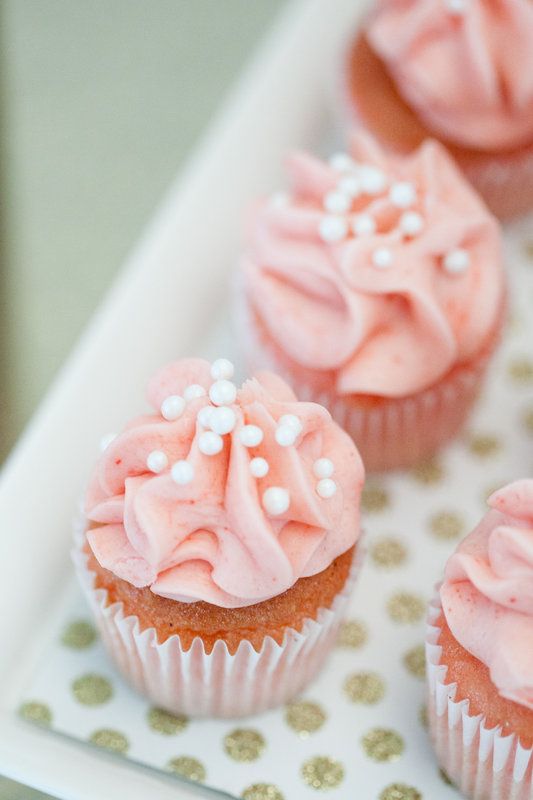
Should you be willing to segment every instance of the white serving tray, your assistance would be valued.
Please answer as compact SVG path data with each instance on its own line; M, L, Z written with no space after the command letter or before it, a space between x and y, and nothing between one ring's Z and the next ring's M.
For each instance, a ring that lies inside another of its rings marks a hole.
M2 471L0 491L0 773L69 800L113 800L124 793L132 800L155 796L160 800L198 796L170 779L32 727L16 718L15 707L60 607L71 572L69 553L72 514L103 430L111 430L140 407L145 379L162 363L176 356L202 352L201 342L218 311L223 307L227 280L238 253L244 209L257 194L277 186L283 154L293 146L312 146L322 138L329 118L329 79L345 34L352 29L365 4L356 0L294 0L275 26L191 162L169 194Z

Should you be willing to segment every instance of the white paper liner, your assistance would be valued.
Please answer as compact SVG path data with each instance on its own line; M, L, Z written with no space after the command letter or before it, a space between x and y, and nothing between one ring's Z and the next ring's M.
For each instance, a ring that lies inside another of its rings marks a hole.
M78 523L75 533L75 545L72 556L81 585L91 607L105 647L119 670L132 686L158 706L172 712L198 717L240 717L258 713L287 702L300 693L319 671L335 642L362 559L361 537L357 543L356 553L347 581L330 608L319 609L316 619L307 619L300 631L287 629L281 645L270 637L266 637L258 653L248 641L241 641L235 654L230 654L224 640L217 641L210 654L206 653L201 638L195 638L189 650L183 650L178 634L171 636L162 644L158 643L155 628L141 630L138 617L124 615L122 603L107 604L107 590L94 588L95 574L88 567L86 554L82 549L85 539L85 525Z
M428 718L432 740L440 765L452 781L466 796L475 800L531 800L533 796L533 748L525 749L515 735L503 736L500 727L490 729L486 727L484 715L473 716L469 714L469 703L467 699L456 702L457 683L446 682L447 667L440 663L442 648L437 644L442 630L435 625L442 612L439 596L430 603L426 637L426 653L428 692Z

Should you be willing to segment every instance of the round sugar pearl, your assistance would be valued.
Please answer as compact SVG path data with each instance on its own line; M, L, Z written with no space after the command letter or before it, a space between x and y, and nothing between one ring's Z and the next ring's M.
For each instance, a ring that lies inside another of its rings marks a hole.
M166 455L163 451L159 450L155 450L150 452L147 458L146 463L149 470L157 474L163 471L168 465L168 459Z
M457 248L446 254L443 263L444 267L448 273L455 275L464 273L470 267L470 257L468 252L461 248Z
M223 440L220 435L212 431L205 431L199 436L198 445L199 450L204 454L210 456L218 454L223 449Z
M412 205L413 205L416 200L416 188L412 183L405 181L400 181L392 185L389 192L389 198L393 205L399 208L407 208Z
M372 262L375 267L379 269L385 269L389 268L392 264L393 260L393 256L391 250L384 247L376 249L372 255Z
M246 447L256 447L263 441L263 431L258 426L251 424L243 426L239 433L239 437L242 444Z
M230 380L234 374L234 366L232 362L224 358L219 358L212 363L210 373L214 381L225 379Z
M190 384L184 391L184 398L186 402L190 402L195 399L202 397L206 395L206 390L201 385L197 384Z
M264 458L260 457L255 457L250 462L250 471L253 476L257 478L261 478L266 476L269 471L269 464Z
M212 414L215 410L212 405L207 405L200 409L197 415L197 419L200 425L205 428L209 428Z
M319 223L319 235L322 240L327 243L335 243L341 241L346 238L348 231L348 224L344 218L335 216L324 216Z
M231 405L235 401L237 392L235 384L230 381L225 379L214 381L209 390L209 397L215 406Z
M284 425L289 426L295 429L299 434L303 427L302 423L300 419L297 415L291 414L284 414L279 420L279 425Z
M335 493L337 489L337 485L332 479L328 478L324 478L317 483L316 487L316 491L319 496L324 499L328 499L332 497Z
M352 221L352 231L357 236L371 235L375 233L377 227L375 219L369 214L364 213L356 216Z
M283 488L274 486L267 489L264 493L262 498L263 506L269 515L274 516L278 516L284 513L288 510L290 503L290 496L288 491Z
M281 425L276 429L275 436L276 441L281 447L286 447L290 446L294 444L298 435L298 431L294 427L290 425Z
M225 406L221 406L216 408L212 408L209 418L209 426L216 434L223 435L229 433L234 429L236 421L236 415L232 408Z
M370 165L365 165L360 168L360 178L363 191L369 195L376 195L382 193L386 187L387 181L385 174L378 168Z
M171 476L175 483L179 485L187 485L194 479L194 468L187 460L180 460L173 465L171 471Z
M329 459L324 457L316 460L313 464L313 472L316 477L320 479L329 478L333 475L334 471L334 463Z
M161 405L161 414L166 420L171 421L178 419L182 414L185 408L185 402L184 398L178 395L171 395L164 400Z
M324 209L333 214L343 214L349 210L351 203L350 197L346 194L340 191L332 191L327 193L324 199Z
M407 236L413 237L420 233L423 229L424 223L422 216L418 213L413 211L408 211L403 213L399 222L400 231Z

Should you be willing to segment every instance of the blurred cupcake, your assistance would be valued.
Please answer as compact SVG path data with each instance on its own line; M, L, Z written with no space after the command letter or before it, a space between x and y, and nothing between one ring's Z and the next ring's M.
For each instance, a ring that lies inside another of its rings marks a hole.
M533 795L532 771L533 767L533 480L520 480L494 493L489 500L490 510L478 526L459 546L447 565L438 600L431 607L426 649L428 662L430 731L439 762L450 778L467 797L483 800L529 800Z
M356 138L351 155L335 154L328 164L301 153L289 159L290 194L275 196L259 205L254 216L240 281L242 341L252 370L268 365L292 384L299 397L322 403L353 437L369 471L408 466L432 453L460 429L476 396L490 356L500 336L505 294L499 226L440 145L428 141L411 158L389 159L367 136Z
M289 701L313 678L334 642L354 577L359 555L359 500L365 472L354 444L321 406L300 402L278 377L265 372L237 387L231 380L234 367L225 359L210 363L192 359L179 361L162 369L149 384L148 398L155 412L133 420L106 448L99 461L86 497L86 521L74 556L79 575L93 608L105 643L118 668L137 689L166 710L194 715L241 716Z
M397 152L409 153L430 135L445 144L493 212L503 220L533 208L533 4L528 0L377 0L358 37L349 49L343 83L344 102L349 112L387 148Z

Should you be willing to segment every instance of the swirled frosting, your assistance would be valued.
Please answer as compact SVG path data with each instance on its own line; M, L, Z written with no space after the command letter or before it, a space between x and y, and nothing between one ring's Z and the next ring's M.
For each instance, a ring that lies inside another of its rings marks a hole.
M483 150L497 150L521 146L533 142L533 5L530 0L380 0L367 22L366 35L370 44L386 65L403 97L433 132L455 143Z
M149 587L155 594L185 602L202 600L226 608L252 605L288 590L299 579L322 571L355 543L359 535L359 498L364 478L362 462L350 438L332 421L329 412L319 405L299 402L285 383L271 373L260 373L237 389L227 377L214 381L208 362L191 359L173 363L161 370L150 382L148 396L155 413L134 419L105 449L98 463L86 499L89 544L101 565L137 587ZM231 363L224 361L212 368L231 376Z
M245 296L255 321L279 350L312 379L325 381L341 395L361 394L400 398L427 388L453 368L477 355L494 329L501 310L504 288L499 227L441 146L430 140L408 159L390 159L365 135L353 139L352 154L336 154L328 164L301 152L289 158L290 193L263 201L253 215L248 247L243 266Z
M491 677L500 695L533 710L533 480L519 480L494 493L489 499L490 511L475 530L465 539L448 562L441 591L443 611L452 634L464 648L489 668Z

